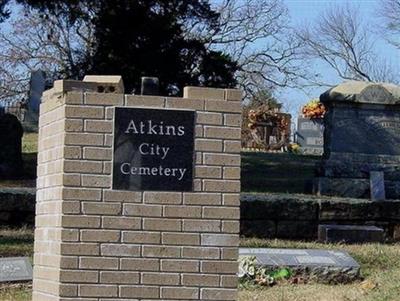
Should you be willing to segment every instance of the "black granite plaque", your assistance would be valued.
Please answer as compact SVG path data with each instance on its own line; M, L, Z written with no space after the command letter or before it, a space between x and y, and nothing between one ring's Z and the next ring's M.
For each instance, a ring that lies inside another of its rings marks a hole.
M113 177L113 189L140 191L148 190L157 191L192 191L193 187L194 143L194 134L195 112L184 110L129 108L115 108L114 144Z

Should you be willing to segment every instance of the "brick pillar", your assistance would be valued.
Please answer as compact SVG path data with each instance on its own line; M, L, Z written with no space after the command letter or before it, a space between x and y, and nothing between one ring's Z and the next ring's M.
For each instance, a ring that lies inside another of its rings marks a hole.
M237 90L188 87L184 88L184 98L127 95L112 93L96 93L91 91L99 91L95 82L57 81L54 88L45 93L41 106L39 126L38 183L35 241L33 301L73 301L160 300L236 300L239 225L241 93ZM114 110L116 106L123 107L195 110L195 127L193 192L112 190L112 168L114 132ZM108 89L103 79L101 90L120 92L120 89Z

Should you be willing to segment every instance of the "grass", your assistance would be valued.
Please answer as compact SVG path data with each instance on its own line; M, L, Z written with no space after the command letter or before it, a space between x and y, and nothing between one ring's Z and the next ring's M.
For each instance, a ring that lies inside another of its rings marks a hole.
M0 287L0 300L5 301L31 301L32 297L31 291L31 287L32 287L30 283L27 283L23 284L15 284L9 285L9 284L1 286Z
M38 145L38 133L24 133L22 140L22 149L24 165L24 174L23 178L26 180L36 179L37 157ZM30 186L32 185L27 185Z
M304 193L311 192L311 185L314 174L315 166L321 159L321 157L315 156L309 156L286 153L268 153L242 152L241 156L242 160L241 180L243 192L270 192L293 193Z
M0 230L0 257L13 257L22 256L33 257L33 229L27 228L14 229L10 229L6 228Z
M22 138L22 152L25 153L37 153L38 145L38 133L35 133L25 132Z

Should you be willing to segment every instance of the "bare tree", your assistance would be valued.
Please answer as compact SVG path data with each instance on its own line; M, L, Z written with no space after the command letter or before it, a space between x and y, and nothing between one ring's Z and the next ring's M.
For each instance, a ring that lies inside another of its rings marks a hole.
M378 14L383 22L383 26L380 26L382 30L381 31L389 43L393 44L396 48L400 49L400 0L381 0L379 4L378 10Z
M22 8L15 17L11 19L9 29L0 30L0 100L5 101L21 100L25 95L29 88L30 75L32 71L37 70L45 71L49 76L76 78L80 76L81 68L80 64L86 56L90 55L93 50L93 30L88 22L81 20L71 23L61 14L46 15L36 11L28 11Z
M319 59L328 64L337 74L341 79L347 80L380 81L397 82L399 79L391 65L386 61L378 56L374 51L374 44L371 38L371 32L363 23L357 11L353 8L349 6L336 6L329 9L322 14L314 26L305 26L300 30L297 31L297 35L300 40L304 42L304 52L305 58L312 59ZM329 83L318 80L314 84L325 85L329 85Z
M221 14L215 31L205 32L200 24L192 24L188 31L192 34L201 35L211 49L218 49L231 56L238 64L237 78L240 86L248 95L255 95L258 91L266 89L274 89L279 87L298 86L302 79L306 77L304 62L300 60L298 51L302 42L292 38L294 34L289 25L290 18L282 0L222 0L217 2L215 9Z
M299 55L302 41L294 39L294 34L289 25L289 18L287 9L284 5L282 0L220 0L214 2L216 11L220 13L220 17L213 31L200 22L187 20L186 25L188 35L195 35L201 38L210 49L221 50L232 57L238 64L237 78L240 86L248 95L254 95L260 90L268 89L272 90L278 87L298 87L307 76L306 65ZM8 97L17 94L23 94L27 89L30 70L40 69L50 73L57 73L57 76L75 78L80 76L79 71L83 69L79 64L82 57L89 57L94 49L93 28L88 20L77 19L72 25L62 14L42 14L34 11L24 12L20 14L11 24L11 32L0 31L0 48L3 52L0 56L0 64L3 69L0 86L0 98Z

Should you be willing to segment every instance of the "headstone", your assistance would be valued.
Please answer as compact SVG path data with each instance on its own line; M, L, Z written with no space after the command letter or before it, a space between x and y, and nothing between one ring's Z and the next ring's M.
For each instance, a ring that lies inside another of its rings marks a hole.
M237 274L238 266L241 127L241 92L237 90L188 87L184 89L185 98L138 95L126 95L106 89L114 84L100 78L98 82L56 81L53 89L45 91L40 113L35 246L34 262L33 301L61 300L237 300ZM99 86L107 88L100 93Z
M369 184L370 173L376 171L383 171L387 199L398 199L400 195L400 171L398 167L400 163L400 87L392 84L379 84L364 82L350 81L337 86L329 90L320 96L321 101L327 109L324 119L325 126L324 141L324 158L319 171L320 178L316 180L317 193L347 197L369 197L371 193ZM366 189L362 191L349 189L344 190L336 183L344 178L350 185L354 181L364 180Z
M384 173L381 171L370 171L370 186L371 200L374 201L384 201L386 197L385 196L385 192Z
M310 276L315 277L321 282L326 282L345 283L356 280L359 276L360 272L360 266L346 251L332 250L308 249L281 249L259 248L240 248L239 253L240 256L255 256L259 266L272 270L284 267L289 267L296 273L306 273Z
M306 154L322 155L323 151L323 136L324 128L322 119L311 119L302 117L298 117L297 125L296 138L297 142L301 147L302 152Z
M379 242L383 242L384 238L384 230L375 226L345 225L335 225L328 224L324 225L319 225L318 230L318 241L329 243L334 242L357 243Z
M156 77L142 77L141 90L141 94L144 95L159 95L159 79Z
M22 126L17 117L11 114L0 115L0 179L10 179L15 178L21 175L23 170L22 151L22 142L23 130Z
M28 281L32 280L32 267L28 257L10 257L8 258L0 258L0 282Z

